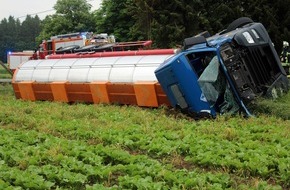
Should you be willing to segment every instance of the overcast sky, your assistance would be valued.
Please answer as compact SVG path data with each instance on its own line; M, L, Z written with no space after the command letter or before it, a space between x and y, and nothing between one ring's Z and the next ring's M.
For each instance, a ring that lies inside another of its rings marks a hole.
M46 15L49 15L54 14L53 7L56 4L57 0L0 0L0 21L5 18L9 18L7 17L12 16L16 19L19 18L21 22L25 19L26 15L30 15L35 16L36 13L41 19L45 18ZM90 10L95 10L99 7L102 0L88 0L88 3L92 5L92 9Z

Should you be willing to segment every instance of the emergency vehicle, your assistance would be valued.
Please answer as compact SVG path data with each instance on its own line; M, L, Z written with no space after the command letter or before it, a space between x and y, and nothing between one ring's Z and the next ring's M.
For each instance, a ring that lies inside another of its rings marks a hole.
M59 51L64 48L75 46L75 47L88 45L89 41L88 39L92 34L93 33L85 32L83 33L73 33L61 35L53 36L48 40L42 40L44 41L40 44L38 49L33 51L13 52L8 52L7 59L7 61L9 69L13 71L22 63L32 59L45 59L45 56L56 53L58 51Z
M116 43L114 35L109 35L105 33L97 34L90 32L80 32L76 33L72 33L53 36L48 40L44 40L39 46L37 50L33 51L13 52L8 52L7 58L8 62L8 67L13 73L20 64L29 60L45 59L48 55L59 54L83 53L88 52L95 52L118 51L135 50L147 48L147 49L151 47L152 41L148 40L148 41L120 42Z

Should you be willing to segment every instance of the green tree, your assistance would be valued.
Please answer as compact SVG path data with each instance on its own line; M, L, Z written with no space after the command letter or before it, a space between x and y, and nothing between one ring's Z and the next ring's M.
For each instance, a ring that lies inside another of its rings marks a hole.
M152 25L154 18L154 1L148 0L133 0L133 4L132 2L128 7L128 12L134 20L134 22L130 29L130 35L136 40L152 39Z
M47 16L43 21L41 25L42 30L37 39L39 43L41 40L46 39L54 35L61 34L77 32L92 31L94 30L95 26L93 15L90 11L91 5L85 0L58 0L54 7L57 12L53 15Z
M111 1L113 0L104 0L101 9L95 12L97 27L97 31L101 32L114 33L117 37L123 41L145 39L152 39L157 47L171 47L178 43L180 44L184 38L195 35L206 30L213 34L225 29L233 20L244 16L252 18L254 21L263 23L269 33L272 40L275 44L278 52L284 40L290 41L290 34L289 30L290 26L290 1L278 0L274 2L269 0L234 0L230 1L226 0L205 0L203 1L197 0L121 0Z
M131 0L103 0L100 9L96 11L95 12L96 29L95 32L100 33L104 33L113 34L116 38L117 41L127 41L136 40L136 36L132 34L131 29L133 25L136 21L134 17L130 14L130 9L128 8L132 5L133 1Z
M5 62L6 62L6 58L7 52L12 51L34 50L35 49L37 44L35 40L38 35L39 35L40 31L40 20L38 16L32 17L28 15L25 20L21 23L18 18L15 21L14 17L10 16L7 20L6 18L1 21L0 26L0 53L1 51L0 59Z
M149 39L153 40L157 47L172 47L181 44L184 38L194 34L198 31L198 22L196 22L198 18L198 10L195 8L199 6L200 1L180 0L163 1L149 0L142 1L140 0L134 0L130 12L132 16L136 21L133 26L134 31L142 31L141 35L145 36Z
M183 38L185 31L185 27L184 25L186 21L184 18L183 13L184 7L180 1L176 0L173 1L169 0L165 2L159 2L154 6L157 8L154 8L155 12L154 13L154 17L152 25L152 31L153 41L157 43L159 47L163 47L162 48L175 46L175 44L180 44L182 38Z
M6 18L1 21L0 28L0 44L1 60L5 62L6 62L7 56L7 52L12 51L19 51L19 50L16 45L18 41L19 35L20 25L21 27L19 19L15 20L14 17L10 16L8 19L8 21Z
M39 17L36 15L34 18L28 15L24 21L22 23L19 32L19 39L17 43L16 44L17 49L22 50L28 50L35 49L37 46L36 38L40 33L40 25L41 21Z
M66 30L69 31L78 31L76 32L83 31L89 31L93 29L94 27L94 22L92 17L92 13L90 13L91 5L86 2L88 1L84 0L58 0L54 8L56 10L56 14L60 16L63 16L66 21L67 22L68 22L67 26L71 26Z
M234 0L230 1L220 0L215 1L213 0L207 0L203 1L198 1L200 2L197 9L199 9L197 22L199 22L199 27L200 29L209 31L212 35L222 30L226 29L229 24L234 20L240 17L245 16L250 16L244 11L245 9L244 5L244 1Z

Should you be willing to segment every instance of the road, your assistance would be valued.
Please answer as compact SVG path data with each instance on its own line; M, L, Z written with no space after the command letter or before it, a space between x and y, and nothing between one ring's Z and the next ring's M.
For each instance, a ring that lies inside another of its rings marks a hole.
M12 79L0 79L0 83L11 83Z

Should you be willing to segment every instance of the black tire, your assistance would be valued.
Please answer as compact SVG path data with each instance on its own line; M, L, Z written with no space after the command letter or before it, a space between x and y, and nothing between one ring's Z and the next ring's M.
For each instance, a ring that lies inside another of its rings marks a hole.
M241 17L237 19L232 22L227 28L225 33L232 31L245 25L251 23L253 23L253 20L247 17Z
M211 36L209 32L207 31L203 31L205 32L202 32L196 35L196 37L199 36L204 36L205 38L209 38Z
M105 44L97 47L93 49L93 51L98 52L109 51L113 51L113 46L114 48L115 43L111 43L109 44Z
M79 52L87 52L94 51L95 48L99 46L95 44L91 44L91 45L84 46L77 49L74 51L78 53Z
M183 46L183 47L185 50L193 46L193 45L202 44L200 43L205 43L207 42L204 36L194 36L196 37L192 37L184 39Z
M68 46L63 48L59 48L54 52L57 54L69 53L73 53L76 49L80 47L79 45L70 45L72 46Z

